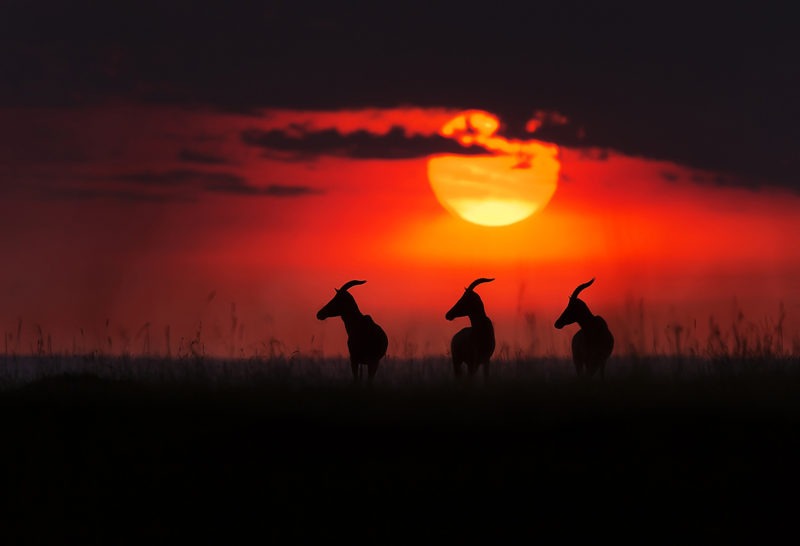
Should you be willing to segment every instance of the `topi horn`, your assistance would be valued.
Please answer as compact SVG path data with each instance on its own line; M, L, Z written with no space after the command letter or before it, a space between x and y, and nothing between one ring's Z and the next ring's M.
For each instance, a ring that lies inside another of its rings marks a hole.
M592 278L591 280L578 286L574 291L570 297L570 299L575 299L583 290L591 285L592 285L596 278Z
M468 291L472 291L478 285L483 283L490 282L494 280L494 278L479 278L472 282L466 289Z
M337 291L346 291L353 286L364 284L368 281L365 280L352 280L347 282Z

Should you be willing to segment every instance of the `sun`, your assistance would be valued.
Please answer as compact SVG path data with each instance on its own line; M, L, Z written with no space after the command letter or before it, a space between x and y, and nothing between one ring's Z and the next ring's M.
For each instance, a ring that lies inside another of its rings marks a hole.
M467 221L484 226L504 226L524 220L545 206L551 198L555 190L558 171L558 166L544 165L537 169L532 166L521 168L517 166L519 162L514 156L476 156L444 155L431 158L428 163L428 175L434 193L441 204L448 210Z
M516 223L529 217L546 206L556 189L560 165L557 146L536 140L524 141L509 140L495 135L499 125L497 118L488 112L473 110L457 115L440 129L440 135L456 140L464 146L477 145L487 149L487 155L438 155L430 158L427 167L429 181L436 198L446 209L467 221L484 226L502 226Z

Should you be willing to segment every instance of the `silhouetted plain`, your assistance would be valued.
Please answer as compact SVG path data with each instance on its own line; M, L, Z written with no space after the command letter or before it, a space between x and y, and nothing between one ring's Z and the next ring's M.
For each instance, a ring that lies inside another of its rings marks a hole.
M377 370L380 359L385 356L388 346L388 338L382 328L374 322L371 316L362 314L353 296L349 294L348 289L356 285L366 284L365 280L351 280L343 285L340 289L335 289L336 294L317 314L318 320L324 320L331 317L342 317L348 337L347 343L350 356L352 373L355 381L359 376L359 365L366 365L368 369L368 380L372 380Z
M578 323L581 329L572 337L572 349L573 359L578 375L582 374L584 370L592 377L598 370L603 377L605 364L612 352L614 344L614 339L604 319L591 313L586 303L578 298L579 293L591 285L595 281L594 277L590 282L579 285L569 298L568 306L554 324L555 328L560 329L569 324Z
M480 365L484 365L484 377L488 379L489 367L489 362L495 348L495 339L493 326L485 311L484 305L480 297L474 290L479 284L493 281L495 279L480 278L472 282L461 297L451 309L446 313L445 318L450 321L458 317L469 317L471 326L461 330L454 335L451 342L451 353L453 361L454 373L456 377L461 376L461 364L465 362L469 375L472 376Z

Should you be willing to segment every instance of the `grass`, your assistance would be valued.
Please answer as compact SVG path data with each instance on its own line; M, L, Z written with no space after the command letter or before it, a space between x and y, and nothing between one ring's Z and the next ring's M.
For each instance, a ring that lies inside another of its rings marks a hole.
M315 543L336 541L404 544L421 542L566 543L578 540L650 543L773 542L791 527L800 476L800 341L786 332L784 307L775 320L749 321L739 312L726 326L710 317L706 329L670 324L657 337L639 305L631 331L617 330L617 347L604 379L576 378L570 359L553 355L498 346L487 384L479 374L471 381L455 382L447 355L421 356L410 340L382 362L373 386L354 385L346 358L326 358L320 345L306 355L270 338L248 351L238 343L235 309L223 359L208 354L202 322L188 337L164 328L165 354L157 355L152 324L114 336L107 320L102 336L79 333L69 354L59 353L50 335L39 325L6 332L0 366L0 534L8 543L59 542L119 543L184 542L197 538L228 544L238 542Z
M446 358L390 359L381 366L373 388L353 385L347 363L341 359L276 356L268 359L158 358L54 356L0 358L0 475L4 509L0 511L0 527L10 542L138 543L210 538L220 542L313 542L336 540L379 543L497 541L566 543L576 538L655 543L691 540L702 542L757 540L761 544L789 528L794 508L791 499L800 483L800 369L795 358L620 357L612 360L605 380L576 380L568 360L551 358L496 361L488 386L478 377L471 383L455 384Z

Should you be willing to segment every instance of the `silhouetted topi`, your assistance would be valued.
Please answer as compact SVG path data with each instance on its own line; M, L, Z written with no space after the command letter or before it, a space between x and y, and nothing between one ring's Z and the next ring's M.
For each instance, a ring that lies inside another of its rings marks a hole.
M353 296L347 290L353 286L367 283L363 280L351 280L343 285L340 289L335 289L336 295L316 314L319 320L338 316L342 318L348 337L347 345L350 354L351 366L354 380L358 380L359 365L366 365L368 369L368 380L372 380L377 370L379 361L386 353L388 345L388 338L382 328L375 323L369 315L363 315L360 311Z
M485 313L484 305L480 297L474 290L479 284L493 281L495 279L479 278L471 283L462 296L450 310L446 313L445 318L451 321L455 318L467 316L470 320L471 326L461 330L454 335L451 342L451 348L455 377L461 376L461 364L466 363L469 374L471 377L480 365L484 365L484 377L488 379L489 362L495 348L495 339L493 326L491 321Z
M579 285L569 298L568 306L554 324L555 328L560 329L569 324L578 323L581 329L572 338L572 347L573 359L578 375L583 374L584 368L591 377L597 370L603 377L605 363L613 351L614 339L604 319L599 316L592 314L585 302L578 298L580 292L591 285L595 281L594 277L590 282Z

